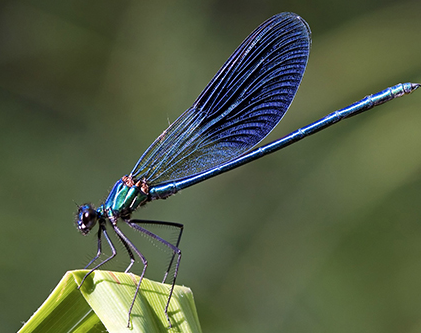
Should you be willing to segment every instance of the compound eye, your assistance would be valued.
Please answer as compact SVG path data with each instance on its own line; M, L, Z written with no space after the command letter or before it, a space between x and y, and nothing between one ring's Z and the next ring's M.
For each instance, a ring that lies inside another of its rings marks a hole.
M92 220L95 220L96 218L96 211L92 210L94 209L89 209L89 210L84 212L83 215L82 219L83 221L86 225L92 222Z
M79 230L85 235L94 227L97 221L98 217L98 213L94 210L92 206L88 204L79 207L76 225Z

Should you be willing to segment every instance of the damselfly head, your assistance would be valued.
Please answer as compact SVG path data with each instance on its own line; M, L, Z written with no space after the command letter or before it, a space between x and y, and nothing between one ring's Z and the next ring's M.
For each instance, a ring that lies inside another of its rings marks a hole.
M76 225L79 231L84 235L88 234L90 230L94 227L98 219L98 215L97 211L93 208L91 204L84 204L78 208L77 218L76 223Z

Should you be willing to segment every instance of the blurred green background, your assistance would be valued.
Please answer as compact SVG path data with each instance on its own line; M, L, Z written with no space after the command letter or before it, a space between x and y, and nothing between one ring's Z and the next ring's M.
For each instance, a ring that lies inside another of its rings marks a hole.
M305 78L290 111L265 142L284 135L358 99L400 82L421 81L421 1L350 0L228 1L27 1L3 1L0 6L0 226L0 332L15 332L41 304L67 270L82 268L96 252L95 233L83 238L74 227L75 203L93 202L97 206L117 179L130 171L139 156L159 134L189 106L236 47L261 22L279 11L294 11L307 20L313 31L313 45ZM186 226L181 245L183 253L178 283L193 288L203 332L419 332L421 328L421 91L344 122L273 155L193 187L165 200L153 202L133 215L138 218L180 222ZM109 269L122 269L127 261L122 255ZM130 238L142 249L143 238L129 231Z

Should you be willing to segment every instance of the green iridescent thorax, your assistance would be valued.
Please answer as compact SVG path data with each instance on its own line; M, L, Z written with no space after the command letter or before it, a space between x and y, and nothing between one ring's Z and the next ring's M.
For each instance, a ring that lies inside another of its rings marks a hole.
M148 200L148 195L142 190L146 187L139 182L135 184L131 178L124 176L122 179L118 180L112 189L105 202L103 208L107 215L111 218L128 216L139 206L146 203Z

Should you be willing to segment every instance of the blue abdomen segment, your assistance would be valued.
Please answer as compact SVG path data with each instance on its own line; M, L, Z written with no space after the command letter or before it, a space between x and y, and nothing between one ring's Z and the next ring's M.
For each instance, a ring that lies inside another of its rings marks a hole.
M130 186L128 186L123 177L123 179L118 180L113 187L106 200L104 204L104 209L108 216L113 217L130 214L132 212L140 205L145 204L148 200L148 196L141 190L137 184Z

